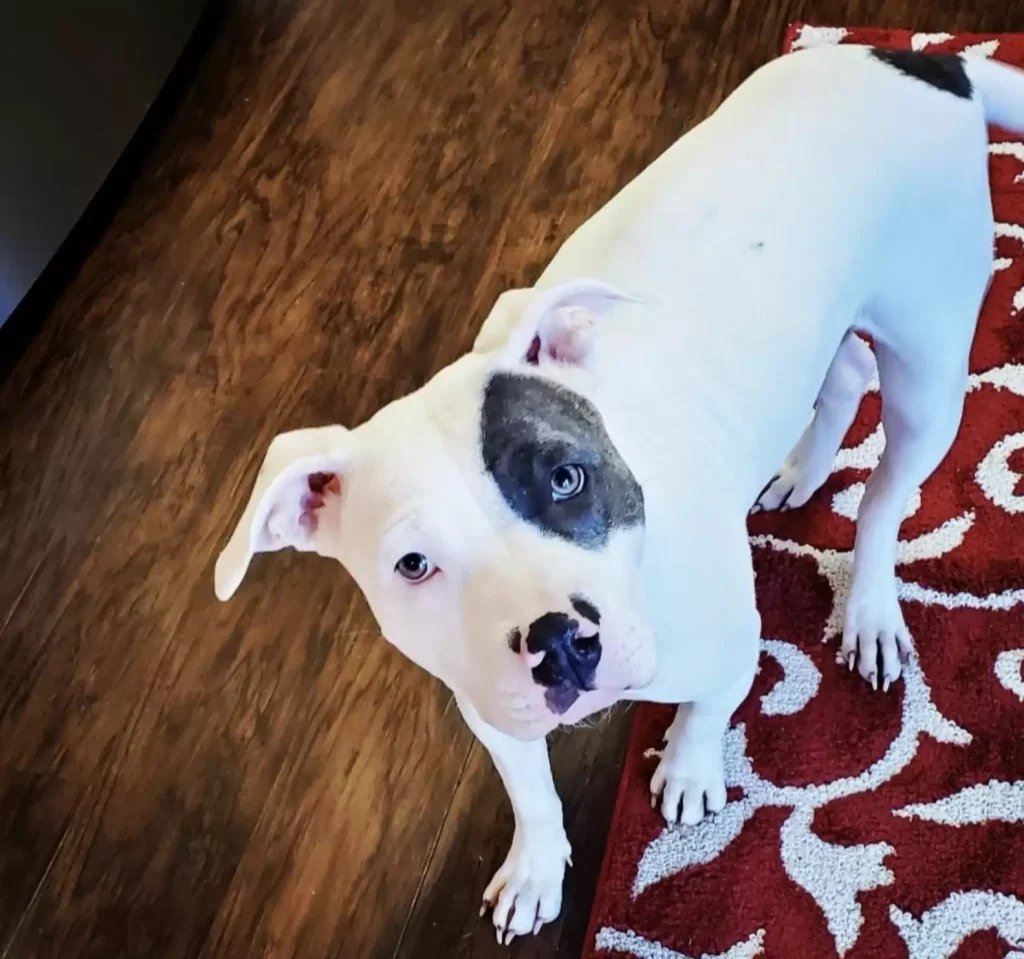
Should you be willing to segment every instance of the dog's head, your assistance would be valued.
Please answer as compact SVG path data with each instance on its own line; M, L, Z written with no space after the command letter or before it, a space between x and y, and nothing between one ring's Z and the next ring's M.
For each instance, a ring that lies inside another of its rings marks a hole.
M392 403L358 428L328 427L283 433L271 443L243 517L216 565L216 595L227 600L240 584L253 553L291 547L339 559L362 589L386 639L469 701L489 723L510 734L528 740L604 707L654 678L654 642L646 614L640 571L644 526L643 490L614 445L592 397L592 333L595 317L622 297L603 285L581 281L543 293L516 290L501 296L471 352L444 370L420 390Z

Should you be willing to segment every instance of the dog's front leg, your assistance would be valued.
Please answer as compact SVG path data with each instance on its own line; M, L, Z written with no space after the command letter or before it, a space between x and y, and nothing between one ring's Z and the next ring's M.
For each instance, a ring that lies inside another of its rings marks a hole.
M525 742L506 735L485 722L469 702L457 697L458 705L469 727L487 749L504 784L513 808L515 823L512 845L504 863L486 888L482 912L491 907L498 941L507 944L516 936L537 932L543 924L554 920L560 912L564 871L570 860L570 846L564 829L561 803L554 786L545 739Z
M657 805L660 796L662 813L669 825L699 823L706 813L720 812L726 804L726 788L724 776L723 738L733 713L749 693L756 670L756 666L724 691L700 701L681 704L672 723L665 734L665 744L661 759L651 781L652 806Z

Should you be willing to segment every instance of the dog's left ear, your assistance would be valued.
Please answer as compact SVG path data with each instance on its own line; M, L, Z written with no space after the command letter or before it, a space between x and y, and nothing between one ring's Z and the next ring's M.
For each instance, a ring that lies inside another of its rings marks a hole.
M240 584L255 553L291 548L332 556L336 553L337 531L321 521L325 504L341 494L350 451L350 433L343 426L320 427L281 433L270 444L244 512L228 543L217 559L215 570L215 594L223 601L231 597Z
M513 290L502 294L478 335L474 351L485 352L500 348L501 358L507 362L540 365L551 362L585 366L590 358L595 321L620 302L640 302L634 297L597 280L579 279L544 290L530 289Z

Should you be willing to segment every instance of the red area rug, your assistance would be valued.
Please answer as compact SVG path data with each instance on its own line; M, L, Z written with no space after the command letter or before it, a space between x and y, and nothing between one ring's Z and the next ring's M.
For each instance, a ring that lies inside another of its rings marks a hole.
M964 424L950 456L925 486L901 532L899 577L907 622L917 641L920 664L886 695L835 665L837 612L850 566L856 508L864 479L880 453L879 395L869 393L827 485L800 512L760 515L751 521L764 633L761 670L752 693L736 716L726 744L730 802L723 813L697 827L669 830L650 804L648 786L671 708L643 706L637 714L584 954L587 959L751 959L903 959L1024 959L1024 320L1024 142L993 131L991 169L998 233L996 270L975 343ZM968 52L1024 65L1024 36L972 36L794 26L786 50L820 43L863 42L894 48Z

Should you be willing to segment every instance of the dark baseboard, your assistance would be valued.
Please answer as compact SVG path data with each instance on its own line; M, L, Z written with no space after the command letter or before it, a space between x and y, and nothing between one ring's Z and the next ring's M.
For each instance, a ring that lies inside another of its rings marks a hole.
M109 225L137 178L156 142L179 107L224 19L226 4L220 0L209 0L199 18L195 28L170 71L161 89L115 163L73 227L27 292L0 327L0 381L6 378L31 342L61 295L76 275Z

